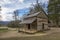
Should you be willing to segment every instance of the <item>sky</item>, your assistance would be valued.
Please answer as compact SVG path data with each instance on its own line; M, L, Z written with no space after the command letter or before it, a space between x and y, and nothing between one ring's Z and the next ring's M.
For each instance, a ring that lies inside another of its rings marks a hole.
M0 0L0 5L2 10L0 14L2 16L1 20L4 21L9 21L13 20L13 16L12 18L13 15L12 15L15 10L19 10L20 12L20 17L25 13L23 12L27 12L29 10L27 9L33 6L31 5L36 3L36 0ZM47 6L48 0L39 0L39 3L46 4Z

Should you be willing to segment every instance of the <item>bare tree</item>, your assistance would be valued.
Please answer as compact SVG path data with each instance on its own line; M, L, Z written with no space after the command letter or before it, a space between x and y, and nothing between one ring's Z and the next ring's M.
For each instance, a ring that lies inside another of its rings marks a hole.
M19 22L18 18L19 14L17 9L15 12L14 10L14 14L15 24L17 26L16 29L19 30Z

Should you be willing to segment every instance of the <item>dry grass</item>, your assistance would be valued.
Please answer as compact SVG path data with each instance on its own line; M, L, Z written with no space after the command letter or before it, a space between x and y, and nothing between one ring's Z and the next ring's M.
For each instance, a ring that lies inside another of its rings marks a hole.
M60 40L60 32L55 32L57 33L53 33L49 35L44 36L40 36L28 37L18 37L10 38L0 39L1 40Z
M36 36L24 37L17 37L7 38L1 39L0 37L0 40L60 40L60 28L53 28L53 30L52 28L50 32L48 30L48 33L52 32L53 32L53 33L46 35L40 36Z

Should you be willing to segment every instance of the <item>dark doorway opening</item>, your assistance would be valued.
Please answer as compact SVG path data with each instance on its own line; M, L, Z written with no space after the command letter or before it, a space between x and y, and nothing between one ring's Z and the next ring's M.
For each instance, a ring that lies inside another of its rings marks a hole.
M44 30L44 22L42 25L42 29Z
M30 24L28 24L28 29L30 29Z

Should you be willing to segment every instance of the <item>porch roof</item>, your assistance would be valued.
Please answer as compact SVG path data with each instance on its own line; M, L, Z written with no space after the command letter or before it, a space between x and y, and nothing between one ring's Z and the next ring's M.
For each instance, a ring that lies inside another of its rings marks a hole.
M36 20L36 18L32 18L32 19L23 20L23 21L19 23L21 24L30 24Z

